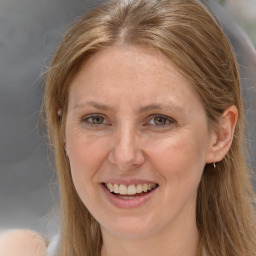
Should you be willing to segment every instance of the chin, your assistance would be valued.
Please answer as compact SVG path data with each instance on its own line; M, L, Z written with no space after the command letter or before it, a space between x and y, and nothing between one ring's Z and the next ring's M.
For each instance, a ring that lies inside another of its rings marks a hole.
M125 239L137 239L144 238L150 235L154 229L155 224L154 226L152 223L148 223L140 219L125 219L121 220L121 218L119 221L115 221L115 223L113 223L102 229L106 231L106 232L111 233L115 236Z

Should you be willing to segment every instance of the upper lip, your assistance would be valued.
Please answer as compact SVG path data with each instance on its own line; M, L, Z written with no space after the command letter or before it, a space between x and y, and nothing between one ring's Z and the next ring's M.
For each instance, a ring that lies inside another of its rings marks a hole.
M153 181L151 181L143 179L108 179L104 181L101 183L109 184L107 183L116 184L123 184L127 186L131 185L146 184L158 184L157 182Z

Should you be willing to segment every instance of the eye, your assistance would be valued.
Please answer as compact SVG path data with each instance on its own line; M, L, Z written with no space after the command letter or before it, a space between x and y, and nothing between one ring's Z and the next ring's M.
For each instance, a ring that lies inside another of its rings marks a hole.
M175 120L169 117L168 117L161 115L156 115L152 117L149 121L149 123L150 125L164 127L172 124L175 123Z
M107 124L107 122L104 117L103 117L99 115L89 115L91 116L87 116L83 118L83 122L87 123L85 124L94 125L102 125Z

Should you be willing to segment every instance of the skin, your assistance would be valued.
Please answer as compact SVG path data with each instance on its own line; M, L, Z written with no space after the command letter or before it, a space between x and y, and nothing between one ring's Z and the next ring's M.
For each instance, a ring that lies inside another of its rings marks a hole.
M66 123L66 151L69 158L74 185L81 199L91 213L100 224L103 237L102 256L124 255L150 255L195 256L198 244L198 235L195 212L196 206L197 189L206 163L222 160L232 143L232 138L237 116L236 108L232 106L223 115L223 119L218 132L210 132L205 111L199 98L189 83L166 57L156 50L144 47L115 46L97 53L84 63L71 83ZM151 199L139 207L131 209L122 209L112 205L103 192L100 183L110 179L140 179L152 181L159 185ZM92 123L96 121L100 124Z
M10 230L8 231L2 232L0 235L0 255L9 256L46 256L47 254L47 248L45 242L41 236L37 233L34 232L30 230Z

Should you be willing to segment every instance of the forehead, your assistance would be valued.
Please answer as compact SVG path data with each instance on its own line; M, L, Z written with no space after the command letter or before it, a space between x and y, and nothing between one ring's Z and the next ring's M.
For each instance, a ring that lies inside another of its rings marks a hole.
M84 101L98 101L103 103L107 100L110 105L114 105L120 101L130 104L135 107L141 104L148 104L164 102L170 102L174 103L179 107L187 105L188 109L192 99L199 101L198 97L190 83L182 76L169 59L160 52L152 48L142 47L120 46L105 49L95 54L91 58L84 62L80 69L74 78L71 84L69 99L69 105L73 106L78 105Z

